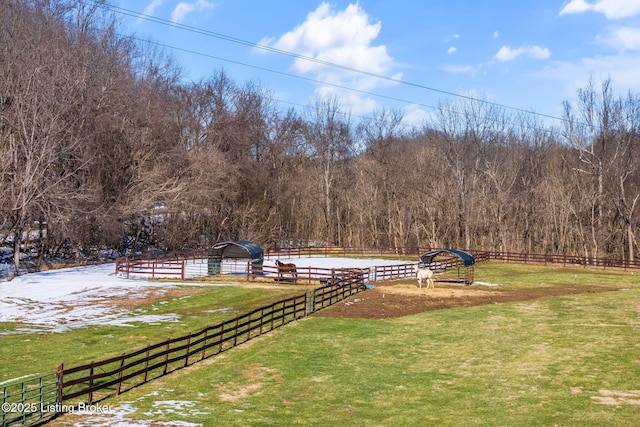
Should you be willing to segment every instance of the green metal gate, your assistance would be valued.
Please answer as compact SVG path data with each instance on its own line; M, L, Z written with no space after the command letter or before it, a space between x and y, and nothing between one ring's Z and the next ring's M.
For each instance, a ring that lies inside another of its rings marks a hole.
M31 425L53 416L60 412L59 408L58 391L58 377L57 373L53 373L46 375L8 384L0 384L0 427L5 427L19 425L26 426Z

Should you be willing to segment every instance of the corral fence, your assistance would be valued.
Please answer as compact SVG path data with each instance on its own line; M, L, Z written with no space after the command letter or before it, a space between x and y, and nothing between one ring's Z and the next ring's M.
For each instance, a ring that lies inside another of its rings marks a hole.
M586 267L605 268L617 268L627 270L635 270L640 269L640 260L632 260L603 257L597 257L579 256L559 254L535 254L489 251L482 251L472 252L477 261L476 253L486 260L498 260L507 262L522 263L536 263L551 264L576 265Z
M346 270L340 270L340 275L326 278L323 286L293 297L275 302L234 318L181 337L171 338L121 355L79 366L66 367L61 363L56 373L42 377L0 386L2 393L2 427L37 424L71 408L78 408L98 402L109 396L115 395L218 354L298 319L308 316L321 309L329 306L366 289L365 281L367 272L360 270Z
M145 277L155 279L182 279L207 276L212 274L208 258L207 251L192 251L180 253L167 253L148 254L144 257L117 258L116 263L116 274L125 277ZM600 268L614 268L640 270L640 260L629 260L610 258L600 258L559 254L533 254L496 251L469 250L477 262L495 260L518 263L534 263L572 265ZM434 248L422 247L370 248L365 247L352 248L329 247L275 248L265 250L265 258L327 257L372 256L388 258L418 257ZM308 267L298 267L297 280L283 276L281 281L312 284L319 276L331 275L330 271ZM258 278L261 274L253 272L247 262L235 260L226 272L224 268L220 273L244 272L249 280ZM389 274L388 278L382 269L372 270L369 280L374 281L389 278L408 277L399 272L397 266L385 267ZM278 273L276 268L264 265L261 272L263 276L274 276ZM408 263L406 268L408 272L414 264ZM437 266L429 267L438 270Z

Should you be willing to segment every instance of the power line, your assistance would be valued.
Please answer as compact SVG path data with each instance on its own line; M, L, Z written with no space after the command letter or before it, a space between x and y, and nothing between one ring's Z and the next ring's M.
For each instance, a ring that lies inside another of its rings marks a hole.
M416 88L485 104L501 108L534 115L548 119L566 121L566 119L517 107L510 106L465 95L458 94L448 91L371 72L283 50L219 33L163 19L117 6L98 4L102 8L107 9L119 14L177 28L194 33L282 55L315 63L337 69L376 78L387 81ZM435 109L436 107L408 101L397 98L372 93L343 86L270 69L201 53L192 50L174 47L160 43L156 44L177 50L208 57L215 59L296 78L316 83L380 97L391 100L398 101Z
M120 36L125 37L144 43L153 44L157 46L213 59L247 67L280 75L314 83L351 91L358 93L374 96L390 100L419 106L432 109L439 108L433 106L386 95L379 94L349 87L316 79L293 74L247 63L200 52L192 50L169 45L162 43L139 38L134 36L120 34Z

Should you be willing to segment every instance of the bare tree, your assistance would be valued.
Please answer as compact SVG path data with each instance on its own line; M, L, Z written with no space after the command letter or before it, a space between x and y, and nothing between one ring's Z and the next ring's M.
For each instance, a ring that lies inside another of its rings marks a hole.
M21 240L29 232L34 220L47 221L56 214L78 208L89 194L78 190L82 173L89 166L74 155L82 142L80 136L84 108L81 95L87 81L67 65L74 63L74 55L68 48L70 43L64 25L46 14L18 3L9 2L3 9L3 28L0 34L11 34L11 40L1 41L0 62L4 64L0 69L0 97L3 107L0 111L2 127L0 137L3 155L3 210L11 223L10 234L13 238L15 272L19 272Z
M349 116L341 111L339 102L335 99L324 100L316 99L314 104L310 110L309 115L306 121L305 134L306 149L310 157L319 170L320 181L318 187L321 196L324 219L324 232L322 238L326 241L333 243L339 243L337 218L338 208L335 204L336 196L336 190L335 186L339 171L344 165L345 160L354 154L353 140Z
M578 89L578 104L575 108L569 102L564 102L565 137L577 152L581 165L576 167L576 171L592 177L592 201L590 209L591 251L592 256L596 257L607 251L605 245L610 239L608 219L611 215L612 206L607 203L606 195L612 191L612 186L617 187L619 183L610 179L617 174L617 165L625 155L626 148L624 137L627 133L625 127L624 101L614 95L611 78L603 81L599 91L591 78L585 89Z

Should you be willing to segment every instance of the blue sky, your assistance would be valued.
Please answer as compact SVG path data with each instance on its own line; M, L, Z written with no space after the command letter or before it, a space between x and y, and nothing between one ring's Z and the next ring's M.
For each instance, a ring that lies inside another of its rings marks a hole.
M562 101L571 101L592 75L596 84L609 76L617 93L640 92L640 0L548 0L526 1L500 0L371 0L349 1L281 0L113 0L121 13L122 27L126 32L170 47L168 51L182 68L186 79L197 81L223 69L238 83L253 82L268 90L284 107L308 104L314 97L331 94L355 115L365 116L382 107L401 110L409 122L419 122L433 112L438 105L463 100L458 95L474 97L517 109L531 110L548 116L562 116Z

